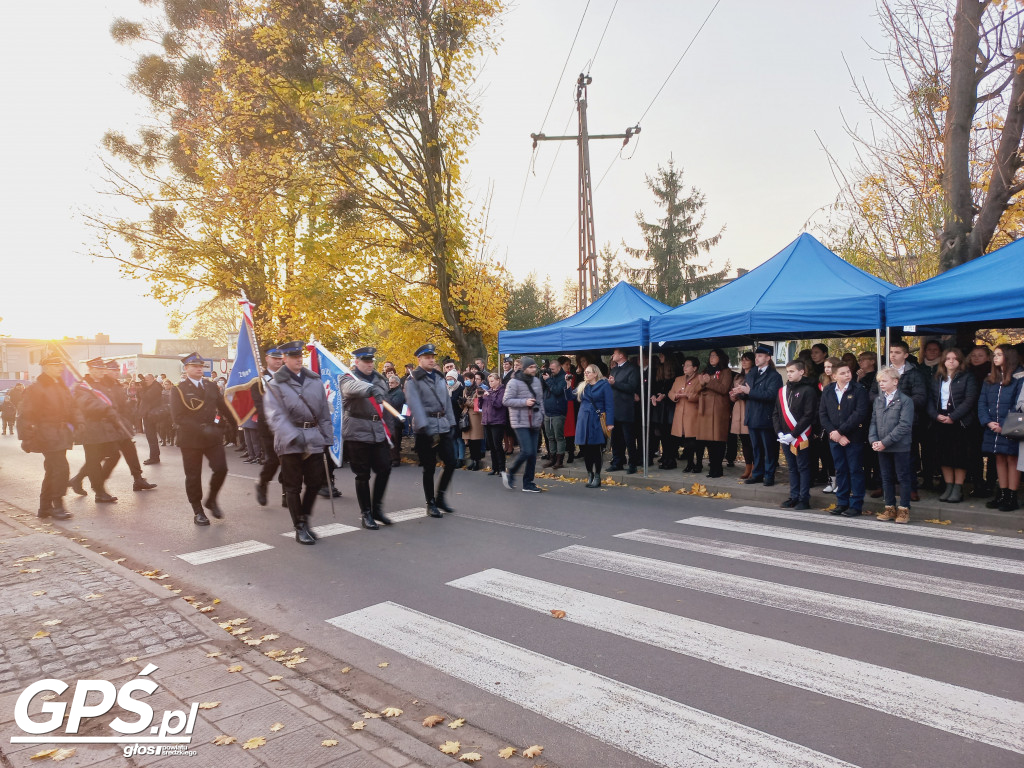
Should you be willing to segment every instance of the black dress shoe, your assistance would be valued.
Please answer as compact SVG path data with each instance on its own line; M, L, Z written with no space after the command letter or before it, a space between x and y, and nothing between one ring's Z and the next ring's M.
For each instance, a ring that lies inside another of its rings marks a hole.
M495 476L500 474L500 471L496 470L497 469L493 469L486 474L489 476Z
M432 500L426 504L426 514L431 517L436 518L442 518L443 514L436 506Z
M117 497L105 492L100 492L95 494L95 501L98 503L113 503L117 501Z
M209 520L204 513L200 509L194 516L194 524L201 526L207 526L211 524Z
M79 477L70 479L69 486L77 495L83 496L87 496L87 492L83 487L83 478Z
M331 496L334 498L338 498L342 497L342 492L335 487L332 487L331 492Z
M798 504L797 500L792 498L788 498L780 504L780 507L785 508L793 508Z
M720 472L716 473L711 472L706 475L707 478L722 478L724 473Z
M841 515L849 510L849 506L845 505L840 505L829 511L830 515Z
M775 482L774 478L768 478L763 481L763 486L768 487L774 486Z
M620 464L612 463L607 467L607 471L621 471L624 467Z
M743 481L745 485L746 484L758 484L763 483L763 477L756 477L752 476Z
M637 467L634 465L627 465L626 472L627 475L637 474Z
M54 519L59 520L67 520L73 517L72 513L68 511L62 507L58 508L54 508L49 515Z
M204 502L204 507L209 510L213 517L220 519L224 517L224 514L215 499L210 499Z
M435 506L439 509L445 512L450 513L454 513L454 509L453 509L446 503L445 494L443 493L439 493L436 498L435 502Z
M259 505L266 506L268 502L267 495L267 486L259 483L257 483L255 487L256 491L256 498Z
M363 528L371 530L379 530L379 527L375 521L370 510L362 510L361 515L361 524Z
M305 545L316 545L316 539L312 534L312 532L302 525L300 525L295 528L295 536L296 542Z
M809 510L811 505L806 501L798 501L793 507L794 510Z
M392 524L392 522L383 511L380 506L375 506L372 511L372 518L383 525L388 526Z
M848 509L843 511L843 516L849 517L853 517L860 516L863 514L860 510L852 509Z
M141 475L133 482L133 491L141 491L155 489L157 485L149 482L143 477Z

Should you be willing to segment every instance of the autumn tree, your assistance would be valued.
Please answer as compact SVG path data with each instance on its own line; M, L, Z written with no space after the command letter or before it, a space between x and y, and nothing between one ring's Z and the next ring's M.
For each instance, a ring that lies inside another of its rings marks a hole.
M646 183L660 207L664 209L664 217L654 222L645 221L642 211L635 216L646 244L645 248L625 248L627 254L640 262L640 266L631 266L625 270L632 283L665 304L675 306L708 293L723 284L729 269L728 263L720 270L712 270L710 260L706 263L699 260L702 253L706 253L719 242L724 226L717 234L701 239L701 232L705 224L705 197L697 188L684 189L682 168L677 169L671 156L666 167L659 166L655 176L646 176Z

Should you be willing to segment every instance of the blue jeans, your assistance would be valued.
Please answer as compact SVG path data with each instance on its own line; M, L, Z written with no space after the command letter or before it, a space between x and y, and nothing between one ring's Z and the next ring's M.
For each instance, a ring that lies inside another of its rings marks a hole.
M778 466L779 446L776 433L771 429L763 429L750 427L749 432L752 449L754 467L752 471L753 478L773 479Z
M829 440L830 447L835 469L836 483L835 495L838 506L848 506L857 511L862 511L865 492L865 479L862 459L865 443L851 443L845 446Z
M518 428L514 430L520 445L520 452L508 469L508 475L515 475L519 468L525 465L522 481L524 486L534 483L536 462L540 436L540 427L537 428Z
M811 475L810 464L810 447L798 450L795 455L787 448L787 454L786 458L790 485L790 498L797 501L809 502L810 479Z
M465 444L457 425L451 428L450 433L453 443L455 454L455 460L457 461L465 459Z
M896 506L895 482L898 480L900 487L900 506L910 509L910 496L913 489L912 451L892 452L883 451L878 453L880 473L882 482L884 501L887 506Z

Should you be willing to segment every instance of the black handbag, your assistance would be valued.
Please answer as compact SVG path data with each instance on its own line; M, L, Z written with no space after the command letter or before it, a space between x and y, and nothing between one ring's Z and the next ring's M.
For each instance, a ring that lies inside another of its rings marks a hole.
M469 412L463 412L459 419L458 423L458 427L460 432L465 432L471 430L471 418Z
M1017 440L1024 440L1024 413L1017 411L1010 411L1001 426L1001 435L1007 438Z

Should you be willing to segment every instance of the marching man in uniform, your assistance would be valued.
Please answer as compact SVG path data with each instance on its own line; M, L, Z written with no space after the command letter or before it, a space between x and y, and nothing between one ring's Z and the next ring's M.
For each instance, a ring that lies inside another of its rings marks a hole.
M456 424L450 395L444 379L435 369L435 345L426 343L415 352L419 363L405 383L406 402L412 414L415 433L415 447L423 473L422 478L427 515L437 518L442 517L441 509L450 513L454 511L445 501L445 494L455 470L455 452L450 430ZM438 456L444 465L435 494L434 485L434 474Z
M223 445L224 423L235 423L218 386L203 376L204 360L197 352L182 359L185 377L176 387L171 399L172 417L178 431L178 438L184 470L186 495L194 513L194 524L206 527L210 522L203 510L204 506L216 519L224 516L217 503L217 495L227 476L227 464ZM212 472L208 498L202 502L202 461L205 456Z
M304 342L293 341L279 347L285 356L285 364L276 373L268 384L264 402L264 408L274 439L274 446L281 463L281 479L298 543L314 545L317 537L309 528L308 521L319 490L326 482L324 448L333 443L333 425L324 387L320 376L302 365Z
M382 403L388 391L388 385L383 376L374 370L375 348L365 347L353 351L354 362L351 375L346 375L342 380L343 425L342 432L352 470L355 476L355 487L362 518L361 523L364 528L378 530L377 522L388 526L392 522L381 509L391 469L390 442L393 438L383 418ZM375 478L371 497L370 480L371 469Z

